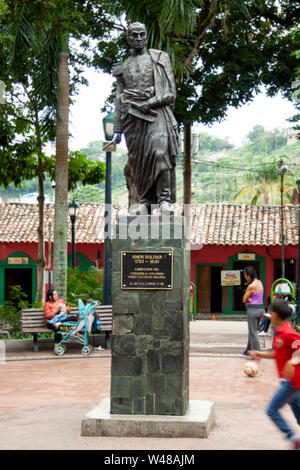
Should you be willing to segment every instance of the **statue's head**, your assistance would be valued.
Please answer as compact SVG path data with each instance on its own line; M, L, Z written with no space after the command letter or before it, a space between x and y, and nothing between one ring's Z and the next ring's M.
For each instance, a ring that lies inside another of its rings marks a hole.
M137 50L144 49L144 48L146 44L147 37L147 33L145 25L141 23L137 22L130 24L127 30L127 40L129 44L133 49L139 49Z

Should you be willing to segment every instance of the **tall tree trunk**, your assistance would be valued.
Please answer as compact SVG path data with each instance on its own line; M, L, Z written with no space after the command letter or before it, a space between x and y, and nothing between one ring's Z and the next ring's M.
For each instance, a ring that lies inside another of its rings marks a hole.
M184 194L184 211L185 215L188 215L190 206L192 201L191 177L191 158L192 150L191 127L191 123L186 123L184 126L184 160L183 164Z
M38 256L36 264L37 264L37 287L36 302L44 302L45 296L45 291L44 272L45 264L44 241L44 184L43 177L41 172L43 172L43 167L42 162L40 157L39 160L39 168L38 183L39 187L38 206L39 215L38 238Z
M55 196L54 244L54 248L53 253L54 257L53 268L53 287L57 290L59 297L66 298L67 292L67 261L68 223L68 148L69 130L68 126L69 116L69 82L68 59L68 49L66 38L59 54L59 63L58 76L59 90L56 127L56 147Z
M39 218L38 235L38 256L36 264L37 264L37 287L36 302L44 302L45 296L44 270L45 266L44 239L44 186L43 173L42 150L42 145L38 115L37 111L35 114L35 129L37 142L38 152L38 184L39 188L38 205Z

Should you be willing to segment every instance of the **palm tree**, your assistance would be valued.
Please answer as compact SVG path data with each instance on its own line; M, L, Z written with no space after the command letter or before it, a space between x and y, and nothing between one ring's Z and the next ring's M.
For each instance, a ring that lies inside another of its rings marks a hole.
M6 60L6 68L3 78L14 84L19 83L23 90L23 94L26 98L26 112L23 116L20 111L16 111L15 120L26 122L30 125L34 135L37 161L36 170L39 188L38 205L39 218L38 235L37 280L37 294L36 301L40 302L44 300L44 269L45 265L44 246L44 186L45 156L43 149L45 142L52 140L55 133L55 127L53 116L56 103L56 81L55 52L55 40L48 40L46 29L32 20L32 12L27 5L16 5L7 22L3 21L0 25L0 35L7 39L4 48ZM49 68L49 59L52 63Z
M281 200L280 183L280 176L276 158L273 158L269 161L261 162L260 166L253 169L248 172L241 182L237 184L238 189L233 198L234 202L255 205L261 204L266 205L273 205L280 204ZM288 203L292 202L294 186L295 186L295 178L290 171L285 177L284 181L283 196L284 202Z
M68 35L61 39L61 45L59 54L58 79L58 85L59 91L57 105L56 134L56 147L55 196L55 211L53 263L54 261L53 274L53 282L58 293L62 298L66 298L67 290L67 238L68 234L67 230L68 212L68 168L69 112L69 81L68 58Z
M54 240L54 282L60 296L66 298L67 274L67 233L68 211L68 141L69 137L68 122L69 104L68 35L61 34L64 29L68 29L71 25L61 25L59 15L54 16L53 11L46 6L44 11L37 7L25 4L18 5L13 9L7 25L0 29L0 34L9 38L9 61L11 73L15 73L22 82L24 73L21 64L25 63L28 67L27 73L31 88L30 97L34 105L34 126L36 134L37 146L39 193L38 201L39 205L39 224L38 231L39 243L37 264L38 280L37 301L43 300L45 258L44 253L44 189L43 142L56 140L56 190Z
M76 0L57 0L50 2L24 3L12 2L8 7L8 20L4 27L0 23L0 34L1 40L5 39L10 66L10 70L15 70L18 75L27 59L31 59L33 68L38 71L33 89L39 105L37 116L39 112L44 113L42 126L38 121L35 127L39 147L38 155L40 172L39 177L39 257L38 261L39 281L39 286L44 286L44 268L45 264L43 248L44 244L44 215L43 170L40 158L42 157L42 136L47 136L49 141L56 139L56 191L54 249L54 281L60 296L66 297L67 257L68 188L68 122L69 100L68 49L68 36L66 32L77 30L77 25L86 34L86 24L83 18L84 13L91 14L90 5L84 6ZM37 298L42 299L42 292Z

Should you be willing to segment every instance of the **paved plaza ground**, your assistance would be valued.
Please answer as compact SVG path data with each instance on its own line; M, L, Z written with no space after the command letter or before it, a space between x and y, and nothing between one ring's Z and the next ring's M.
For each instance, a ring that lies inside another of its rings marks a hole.
M247 378L243 372L244 358L239 355L239 350L245 346L247 338L247 323L243 321L200 321L191 321L190 376L190 400L214 400L216 411L216 424L207 439L180 439L89 437L80 437L81 420L101 399L110 396L110 369L111 361L110 350L96 350L87 358L81 357L78 347L66 352L64 357L56 357L48 346L43 346L40 352L7 350L5 363L0 364L0 449L16 450L21 449L148 450L219 450L223 449L244 450L289 450L289 446L265 414L265 408L272 394L278 386L274 362L265 360L259 362L259 374L254 378ZM295 420L287 407L283 413L296 428Z

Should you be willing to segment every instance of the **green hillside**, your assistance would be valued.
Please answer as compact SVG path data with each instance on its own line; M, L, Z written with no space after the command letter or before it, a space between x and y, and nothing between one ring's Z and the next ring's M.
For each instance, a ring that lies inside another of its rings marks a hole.
M280 177L278 163L280 157L289 170L284 179L284 203L292 202L292 195L296 180L300 178L300 142L288 145L284 132L279 130L269 132L265 131L262 135L257 136L237 150L229 150L216 153L210 152L195 155L193 161L193 189L193 203L220 203L267 204L280 204Z
M203 133L199 133L192 160L192 203L199 203L280 204L280 175L277 161L281 157L289 169L284 179L284 199L285 203L291 202L296 180L300 178L300 141L293 144L287 145L286 132L278 128L267 132L262 126L256 125L247 137L247 142L239 149L235 149L229 141ZM128 196L124 174L124 168L127 162L127 156L126 149L119 148L112 155L112 204L128 205ZM104 202L105 192L105 182L98 185L84 187L79 185L72 195L79 202ZM19 200L22 195L38 191L37 181L25 181L20 189L10 186L7 191L0 187L0 196L3 201L15 199ZM90 160L96 160L105 161L105 154L102 150L102 141L94 141L80 151L88 156ZM183 178L182 153L177 158L177 203L183 203ZM53 200L53 191L50 180L46 176L45 183L45 193Z

